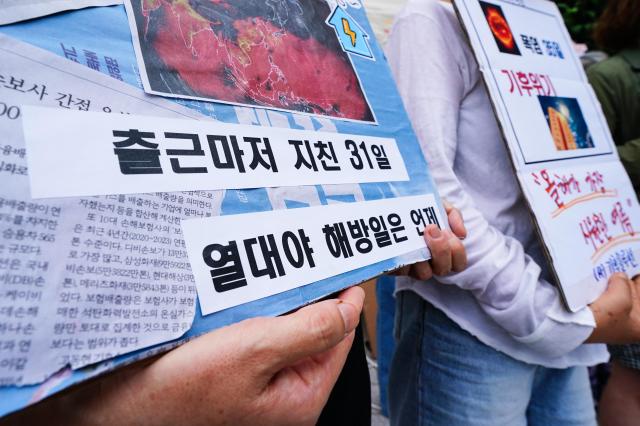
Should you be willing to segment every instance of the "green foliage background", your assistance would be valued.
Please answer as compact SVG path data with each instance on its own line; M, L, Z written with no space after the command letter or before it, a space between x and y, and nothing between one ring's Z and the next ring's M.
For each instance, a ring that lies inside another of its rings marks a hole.
M573 40L579 43L585 43L591 48L595 47L594 43L591 37L594 23L600 15L606 4L606 0L583 0L563 1L557 0L556 3L561 11L565 21Z

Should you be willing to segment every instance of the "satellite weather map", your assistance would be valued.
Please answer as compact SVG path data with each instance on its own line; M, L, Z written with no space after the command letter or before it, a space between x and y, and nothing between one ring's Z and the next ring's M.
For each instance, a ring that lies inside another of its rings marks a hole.
M325 22L332 11L325 0L132 0L131 4L135 16L139 46L144 60L144 69L151 91L169 96L209 100L242 105L265 107L359 121L374 122L374 117L349 56L342 50L334 29Z

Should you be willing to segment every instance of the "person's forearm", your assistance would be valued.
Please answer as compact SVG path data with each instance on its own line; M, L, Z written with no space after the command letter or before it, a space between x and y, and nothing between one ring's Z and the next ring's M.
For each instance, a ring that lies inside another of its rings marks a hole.
M616 324L619 320L610 312L597 306L589 306L596 320L596 326L590 336L584 343L608 343L611 336L609 335L615 328Z

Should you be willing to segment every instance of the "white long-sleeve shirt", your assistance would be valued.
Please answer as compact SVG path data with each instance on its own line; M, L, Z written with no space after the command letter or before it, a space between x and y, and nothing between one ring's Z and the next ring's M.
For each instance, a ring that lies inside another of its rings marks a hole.
M440 195L461 210L469 234L464 243L468 257L468 268L462 272L423 282L407 278L398 280L398 290L412 290L446 313L452 320L484 343L520 361L552 368L563 368L579 365L591 365L608 360L606 346L583 344L595 327L595 320L589 307L573 314L564 309L557 289L545 279L547 264L542 254L531 218L520 189L476 62L451 5L432 0L411 0L397 19L387 46L387 56Z

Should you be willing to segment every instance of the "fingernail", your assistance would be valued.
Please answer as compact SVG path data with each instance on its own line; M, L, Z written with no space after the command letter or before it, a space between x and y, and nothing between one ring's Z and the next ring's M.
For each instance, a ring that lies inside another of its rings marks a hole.
M437 227L433 227L428 231L430 236L434 239L439 239L442 235L442 231Z
M347 302L340 301L338 305L339 310L345 325L345 335L353 331L356 327L359 321L359 314L356 308L351 304Z

